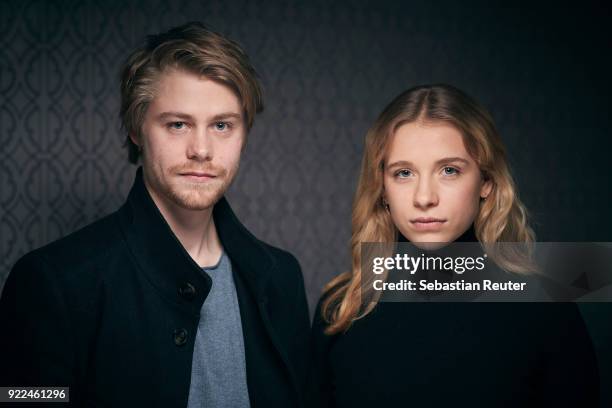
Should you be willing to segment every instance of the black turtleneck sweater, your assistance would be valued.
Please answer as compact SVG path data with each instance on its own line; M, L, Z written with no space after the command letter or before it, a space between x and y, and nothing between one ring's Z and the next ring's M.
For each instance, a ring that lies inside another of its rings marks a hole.
M319 407L524 407L598 407L599 377L593 346L577 307L574 303L411 303L380 303L365 317L356 321L345 333L329 336L323 333L326 326L317 309L313 326L315 367L320 393ZM477 241L472 227L456 241Z

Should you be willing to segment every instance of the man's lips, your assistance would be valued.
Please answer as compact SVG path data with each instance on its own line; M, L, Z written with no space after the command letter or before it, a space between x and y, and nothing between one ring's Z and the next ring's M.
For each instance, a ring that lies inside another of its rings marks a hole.
M181 172L180 175L184 177L186 177L193 180L208 180L217 177L215 174L207 172L189 171L191 172Z

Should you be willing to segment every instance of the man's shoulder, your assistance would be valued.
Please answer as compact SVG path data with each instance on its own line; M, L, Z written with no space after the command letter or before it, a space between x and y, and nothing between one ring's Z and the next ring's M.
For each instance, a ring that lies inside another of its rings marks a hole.
M109 253L113 252L122 241L121 232L117 222L116 212L113 212L63 237L25 254L16 264L44 264L64 270L77 268L84 263L90 263L100 259L108 258Z
M5 283L2 298L8 293L19 293L23 296L57 296L61 292L70 293L70 300L79 303L85 297L89 300L93 299L94 290L102 280L106 279L109 271L114 273L113 269L103 268L113 259L117 259L117 254L121 253L122 240L120 231L113 213L102 218L66 236L25 254L16 262L7 277Z

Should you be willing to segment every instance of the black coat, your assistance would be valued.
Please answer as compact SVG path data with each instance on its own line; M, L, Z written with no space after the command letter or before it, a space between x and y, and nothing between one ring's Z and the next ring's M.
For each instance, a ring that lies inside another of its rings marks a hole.
M0 302L0 323L1 385L22 386L69 386L71 403L76 406L145 407L186 407L188 399L193 349L201 308L211 286L211 280L191 258L170 229L145 188L140 168L126 203L116 212L62 239L29 253L18 261L9 275ZM248 391L252 407L302 407L306 392L309 352L309 320L302 275L297 261L292 255L259 241L242 226L224 198L214 206L213 215L220 240L232 263L244 335Z

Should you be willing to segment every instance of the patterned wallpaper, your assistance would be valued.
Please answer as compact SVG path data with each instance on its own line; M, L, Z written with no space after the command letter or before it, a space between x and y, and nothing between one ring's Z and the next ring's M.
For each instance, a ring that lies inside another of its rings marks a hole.
M466 90L491 110L506 143L520 191L542 240L611 240L609 148L610 35L601 5L584 3L580 10L502 8L459 2L441 4L376 1L149 1L7 1L0 2L0 288L16 258L115 210L123 202L136 170L128 164L118 120L118 70L125 56L144 36L192 20L201 20L243 44L263 78L266 94L266 111L256 120L238 177L228 196L241 220L260 238L293 252L302 264L311 308L316 301L323 283L349 267L350 210L365 132L385 104L406 87L429 82L448 82Z

